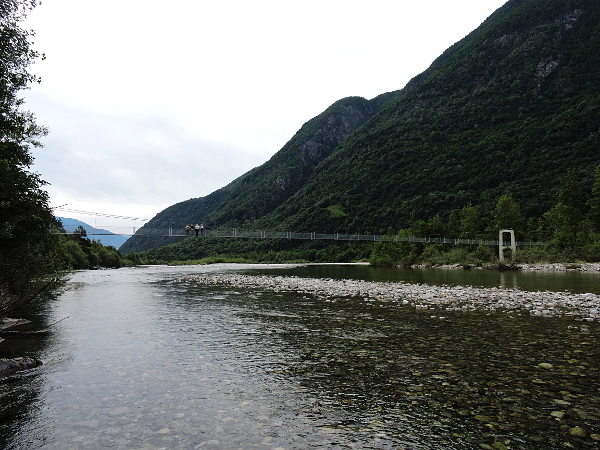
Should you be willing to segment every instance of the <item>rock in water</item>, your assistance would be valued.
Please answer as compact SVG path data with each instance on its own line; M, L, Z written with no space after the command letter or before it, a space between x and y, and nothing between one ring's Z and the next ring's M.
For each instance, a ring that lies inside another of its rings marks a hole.
M0 375L5 375L20 371L26 370L37 367L43 364L40 360L34 358L26 357L18 357L20 358L6 359L0 359Z
M583 437L585 438L587 435L587 431L582 428L578 426L575 426L569 430L569 432L572 436Z

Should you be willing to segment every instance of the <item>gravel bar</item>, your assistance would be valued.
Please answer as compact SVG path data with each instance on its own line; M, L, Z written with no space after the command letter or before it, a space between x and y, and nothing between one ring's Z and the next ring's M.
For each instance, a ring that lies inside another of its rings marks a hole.
M230 273L204 273L178 276L174 279L179 282L193 282L209 285L222 285L240 288L268 290L276 292L293 292L310 295L331 300L347 297L360 297L369 302L385 302L411 306L420 309L456 311L484 310L493 311L525 311L534 316L546 316L571 315L580 320L593 321L600 319L600 296L591 293L577 294L566 292L529 292L516 289L494 288L481 288L466 286L437 286L396 282L375 282L356 280L342 280L298 277L294 276L258 276Z

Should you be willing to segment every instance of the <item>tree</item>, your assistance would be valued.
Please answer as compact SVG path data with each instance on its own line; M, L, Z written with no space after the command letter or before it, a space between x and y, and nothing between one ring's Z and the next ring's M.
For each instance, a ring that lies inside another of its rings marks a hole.
M505 195L500 197L492 214L492 220L495 227L499 229L505 229L522 230L524 224L524 220L521 214L519 206L510 195Z
M80 246L85 247L89 247L91 246L91 242L89 238L87 236L87 232L85 228L81 225L79 225L73 232L69 237L77 242Z
M594 231L600 232L600 165L598 165L595 170L595 177L594 182L592 188L592 194L590 200L588 201L589 211L589 218L591 221Z
M458 236L460 232L460 225L461 227L459 215L456 211L452 211L449 216L448 219L446 227L446 233L447 233L451 236Z
M572 210L574 214L581 215L581 207L582 197L581 186L576 173L574 169L570 168L568 170L566 179L562 183L561 189L558 195L558 202L563 204Z
M552 209L543 215L543 219L546 224L547 233L551 240L553 245L561 249L568 249L573 250L581 243L578 234L582 229L581 196L581 188L576 174L573 169L568 169L568 174L562 185L558 197L558 201Z
M24 102L18 93L39 79L27 71L27 67L40 55L30 48L32 32L24 31L18 24L36 4L36 0L1 0L0 5L0 300L0 314L35 297L41 292L58 283L60 277L53 276L61 267L60 249L61 241L59 235L52 235L48 232L59 225L48 205L48 195L42 188L46 184L38 175L29 170L33 162L31 148L40 146L39 139L47 134L47 130L37 125L33 113L21 109Z
M471 239L475 237L479 228L479 223L480 219L476 208L469 203L460 212L460 222L461 236Z
M577 227L573 223L573 209L560 202L549 211L543 215L547 236L551 241L554 246L560 249L575 249L577 242Z
M436 236L441 236L445 234L446 229L442 219L439 213L427 222L428 230L428 234Z
M126 258L134 265L138 265L141 264L140 256L133 250L131 250L128 254Z

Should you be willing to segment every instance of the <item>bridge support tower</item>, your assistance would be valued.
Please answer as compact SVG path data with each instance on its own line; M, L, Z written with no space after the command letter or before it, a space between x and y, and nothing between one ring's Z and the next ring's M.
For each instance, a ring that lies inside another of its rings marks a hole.
M502 262L505 260L504 255L504 251L506 248L510 248L512 252L512 256L514 257L516 250L516 244L515 233L513 229L500 229L499 232L499 261ZM510 234L510 245L508 246L504 245L504 234L506 233Z

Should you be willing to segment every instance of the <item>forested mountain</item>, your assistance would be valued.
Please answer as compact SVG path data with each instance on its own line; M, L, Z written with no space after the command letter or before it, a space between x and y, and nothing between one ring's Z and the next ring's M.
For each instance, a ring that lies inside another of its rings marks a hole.
M148 229L166 229L170 227L182 229L188 224L203 222L211 227L228 224L249 224L271 212L296 193L307 181L321 162L331 155L332 151L354 131L393 98L397 93L385 93L369 101L359 97L353 97L339 100L318 116L305 123L286 145L267 162L243 175L226 186L204 197L190 199L172 206L159 213L142 227L142 232ZM127 241L121 249L124 253L133 249L137 251L173 242L171 237L134 237Z
M439 214L443 219L469 204L487 214L502 195L510 195L520 206L525 217L539 217L553 206L560 183L571 167L580 179L584 198L590 194L595 168L600 162L599 142L600 112L600 3L596 0L511 0L489 17L481 26L443 53L425 72L415 77L404 89L368 101L357 97L341 100L307 124L269 161L205 198L188 200L166 209L145 225L150 228L169 223L203 222L210 227L233 226L299 231L384 234L389 227L397 230L417 219L427 220ZM137 242L135 237L124 244L124 250L141 250L167 242L147 240Z

